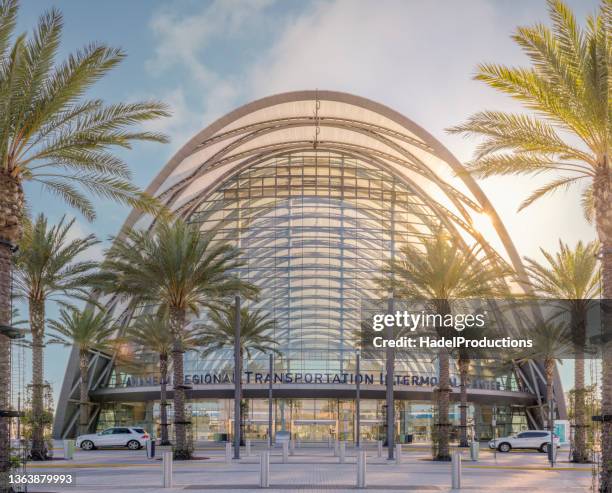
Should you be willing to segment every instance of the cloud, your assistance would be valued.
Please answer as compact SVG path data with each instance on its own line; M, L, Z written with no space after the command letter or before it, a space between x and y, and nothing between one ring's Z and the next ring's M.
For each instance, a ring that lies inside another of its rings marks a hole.
M272 4L272 0L216 0L198 12L188 15L179 15L176 10L163 10L154 15L150 23L152 29L159 42L155 48L154 56L146 63L146 67L155 75L178 66L185 67L192 77L199 83L212 84L220 82L219 76L203 59L210 54L206 52L217 39L241 38L246 26L261 23L263 19L262 12L265 8Z
M464 120L469 114L484 109L515 110L520 107L510 99L472 80L477 63L495 61L510 65L524 65L528 62L509 36L517 26L548 19L545 2L517 1L509 7L502 3L473 0L469 2L383 0L379 1L338 0L300 3L297 9L282 12L270 2L215 2L188 16L160 11L150 23L159 41L148 67L154 73L181 72L180 88L167 91L169 102L178 108L170 128L175 148L183 144L196 132L239 104L279 92L318 88L350 92L385 104L410 118L434 135L463 162L471 158L476 142L445 133L445 128ZM593 237L592 228L585 224L578 206L577 192L556 195L520 215L516 214L517 206L529 192L543 183L543 178L495 178L481 183L509 230L521 253L538 256L538 245L554 251L558 236L568 240ZM524 235L530 229L546 231L546 235ZM244 50L253 56L239 56Z
M153 55L144 65L153 76L181 73L177 85L172 88L162 90L156 97L168 103L172 111L172 118L155 121L147 125L149 129L164 132L172 138L172 150L176 150L198 131L232 108L244 93L242 71L232 74L231 70L242 63L231 63L251 42L251 37L258 33L267 32L274 18L265 15L265 11L275 0L217 0L195 12L188 14L167 9L157 12L149 22L158 42L153 51Z
M283 32L264 58L253 64L249 79L253 96L299 89L332 89L350 92L368 97L391 106L442 136L444 127L464 117L474 105L474 98L482 105L483 99L503 101L492 93L488 94L470 80L475 65L484 59L502 59L516 50L507 38L508 25L491 3L478 0L467 2L409 2L398 0L375 2L341 0L334 2L318 3L311 11L299 16L283 28ZM496 43L485 43L493 38Z

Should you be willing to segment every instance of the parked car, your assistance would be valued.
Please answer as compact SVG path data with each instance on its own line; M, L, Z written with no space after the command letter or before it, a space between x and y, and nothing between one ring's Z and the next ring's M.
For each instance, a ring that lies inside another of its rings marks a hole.
M519 434L499 438L489 441L489 446L492 450L496 448L501 452L509 452L513 449L535 449L541 452L547 452L548 448L550 445L550 431L540 430L531 430L518 433ZM559 448L559 437L553 433L553 439L557 448Z
M76 440L76 446L84 450L90 450L103 447L126 447L131 450L137 450L144 446L147 440L149 440L149 434L143 428L137 427L112 427L98 433L82 435L78 436Z

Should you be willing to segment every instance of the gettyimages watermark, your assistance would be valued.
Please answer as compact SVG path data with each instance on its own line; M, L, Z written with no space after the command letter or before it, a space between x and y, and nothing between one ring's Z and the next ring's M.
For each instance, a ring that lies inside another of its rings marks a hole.
M608 300L513 299L464 300L367 300L362 302L360 340L361 351L375 353L392 348L398 354L404 354L410 357L432 357L441 349L461 352L464 357L472 359L509 358L547 356L561 359L584 358L600 358L604 344L612 342L612 328L609 323L612 304Z

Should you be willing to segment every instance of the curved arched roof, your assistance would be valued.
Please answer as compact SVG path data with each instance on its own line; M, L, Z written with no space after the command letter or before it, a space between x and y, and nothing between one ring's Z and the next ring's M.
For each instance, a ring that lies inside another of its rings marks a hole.
M148 187L147 192L160 198L173 210L182 215L189 215L198 205L222 180L268 157L285 153L315 149L324 152L341 152L376 164L389 170L408 183L437 214L446 218L467 242L478 241L486 248L495 243L499 254L521 274L523 270L519 256L503 224L484 193L458 160L436 139L416 123L392 109L371 100L345 93L330 91L306 90L273 95L247 104L227 114L198 133L175 154ZM474 223L474 216L487 214L497 238L485 238ZM135 209L127 219L124 228L147 220Z

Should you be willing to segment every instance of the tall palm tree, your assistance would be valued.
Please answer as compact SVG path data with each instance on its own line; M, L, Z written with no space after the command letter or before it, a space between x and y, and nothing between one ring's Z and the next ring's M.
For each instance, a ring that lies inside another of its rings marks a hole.
M540 249L547 263L541 263L526 257L526 267L536 294L558 300L561 309L569 314L572 319L572 327L576 350L574 376L574 410L575 428L572 461L580 463L589 462L589 456L586 444L585 385L584 349L586 334L585 320L594 299L600 297L600 274L596 257L600 246L595 241L585 244L578 242L574 250L560 240L559 250L555 255Z
M73 309L61 309L58 319L49 321L49 326L55 337L49 342L75 346L79 350L80 388L79 434L84 434L88 432L89 410L88 383L88 370L91 350L108 350L111 338L116 333L116 328L110 315L106 311L96 309L93 305L88 305L84 310Z
M497 265L497 261L486 255L481 255L477 246L465 248L451 240L446 232L438 228L431 237L424 238L419 246L408 244L401 249L399 258L388 262L385 268L385 276L380 281L381 286L400 299L417 299L430 301L436 314L445 315L451 313L453 300L475 298L486 298L504 292L504 288L500 283L508 274L507 270ZM449 354L445 348L438 351L439 375L438 398L438 420L435 438L437 451L433 460L450 461L449 440L450 424L448 423L451 386L450 379ZM446 335L445 329L439 329L439 335Z
M85 296L84 288L88 280L88 276L97 265L94 261L81 260L77 258L98 242L93 235L75 239L70 238L75 219L65 222L64 216L57 225L49 226L46 216L40 213L33 224L26 224L19 248L14 258L15 264L15 290L17 296L27 299L29 306L29 319L32 338L32 411L34 418L32 425L32 438L31 457L35 460L44 460L48 458L44 437L45 424L39 420L43 415L43 404L45 325L45 305L47 300L56 299L56 295L69 296Z
M272 353L281 354L275 347L277 343L273 336L275 322L259 309L250 310L246 307L240 307L240 342L239 367L235 373L242 376L242 365L245 360L245 355L248 361L254 353ZM201 352L203 357L214 353L233 352L235 339L236 309L231 307L217 308L210 310L207 321L196 326L203 332L199 339L199 345L203 348ZM240 401L241 407L247 408L240 394ZM245 433L240 432L242 443ZM235 386L239 381L235 380Z
M469 169L478 176L555 174L555 179L533 192L521 205L521 209L556 191L582 183L582 205L587 220L595 222L601 248L603 298L612 300L612 179L610 152L612 138L610 104L612 61L612 0L602 0L598 15L587 17L586 28L581 28L571 10L560 0L549 0L549 11L553 25L551 29L541 24L518 28L513 38L531 61L531 67L509 67L497 64L483 64L478 67L477 79L521 102L531 113L510 113L498 111L485 111L474 114L464 123L451 128L451 132L484 137ZM602 468L600 488L604 491L612 487L612 422L603 422L602 427ZM612 342L604 347L602 386L602 413L612 415ZM609 317L606 324L612 326Z
M168 365L173 346L173 340L167 316L162 313L140 315L128 329L126 335L129 341L134 344L142 354L153 353L158 354L160 377L160 414L161 436L161 445L170 445L168 430L167 408L168 404L167 399ZM188 333L183 336L182 344L184 349L195 347L198 343L197 333Z
M173 222L159 221L151 231L131 231L116 240L107 253L97 285L103 292L112 293L140 304L151 304L163 307L167 311L173 340L172 358L173 370L173 394L176 438L174 452L175 459L189 459L192 455L187 443L185 411L185 396L183 366L183 338L188 326L188 314L198 315L202 308L213 306L239 292L249 296L256 293L256 288L240 279L236 269L244 264L239 258L240 251L226 243L215 241L215 232L201 233L196 225L187 223L179 218Z
M95 217L94 207L85 195L89 194L138 206L146 210L155 209L155 203L131 184L129 168L112 150L128 148L136 141L166 141L165 137L157 133L134 130L136 124L168 115L166 107L158 102L104 104L103 100L86 98L86 92L125 57L124 51L93 42L65 59L63 63L56 63L63 24L62 14L54 8L42 15L32 34L14 36L18 10L18 0L0 0L0 325L8 325L10 321L10 291L12 272L12 254L21 237L25 205L23 181L33 181L80 211L90 220ZM0 409L8 408L10 377L10 347L8 338L0 334ZM8 420L0 417L0 480L4 486L7 478L9 449Z

